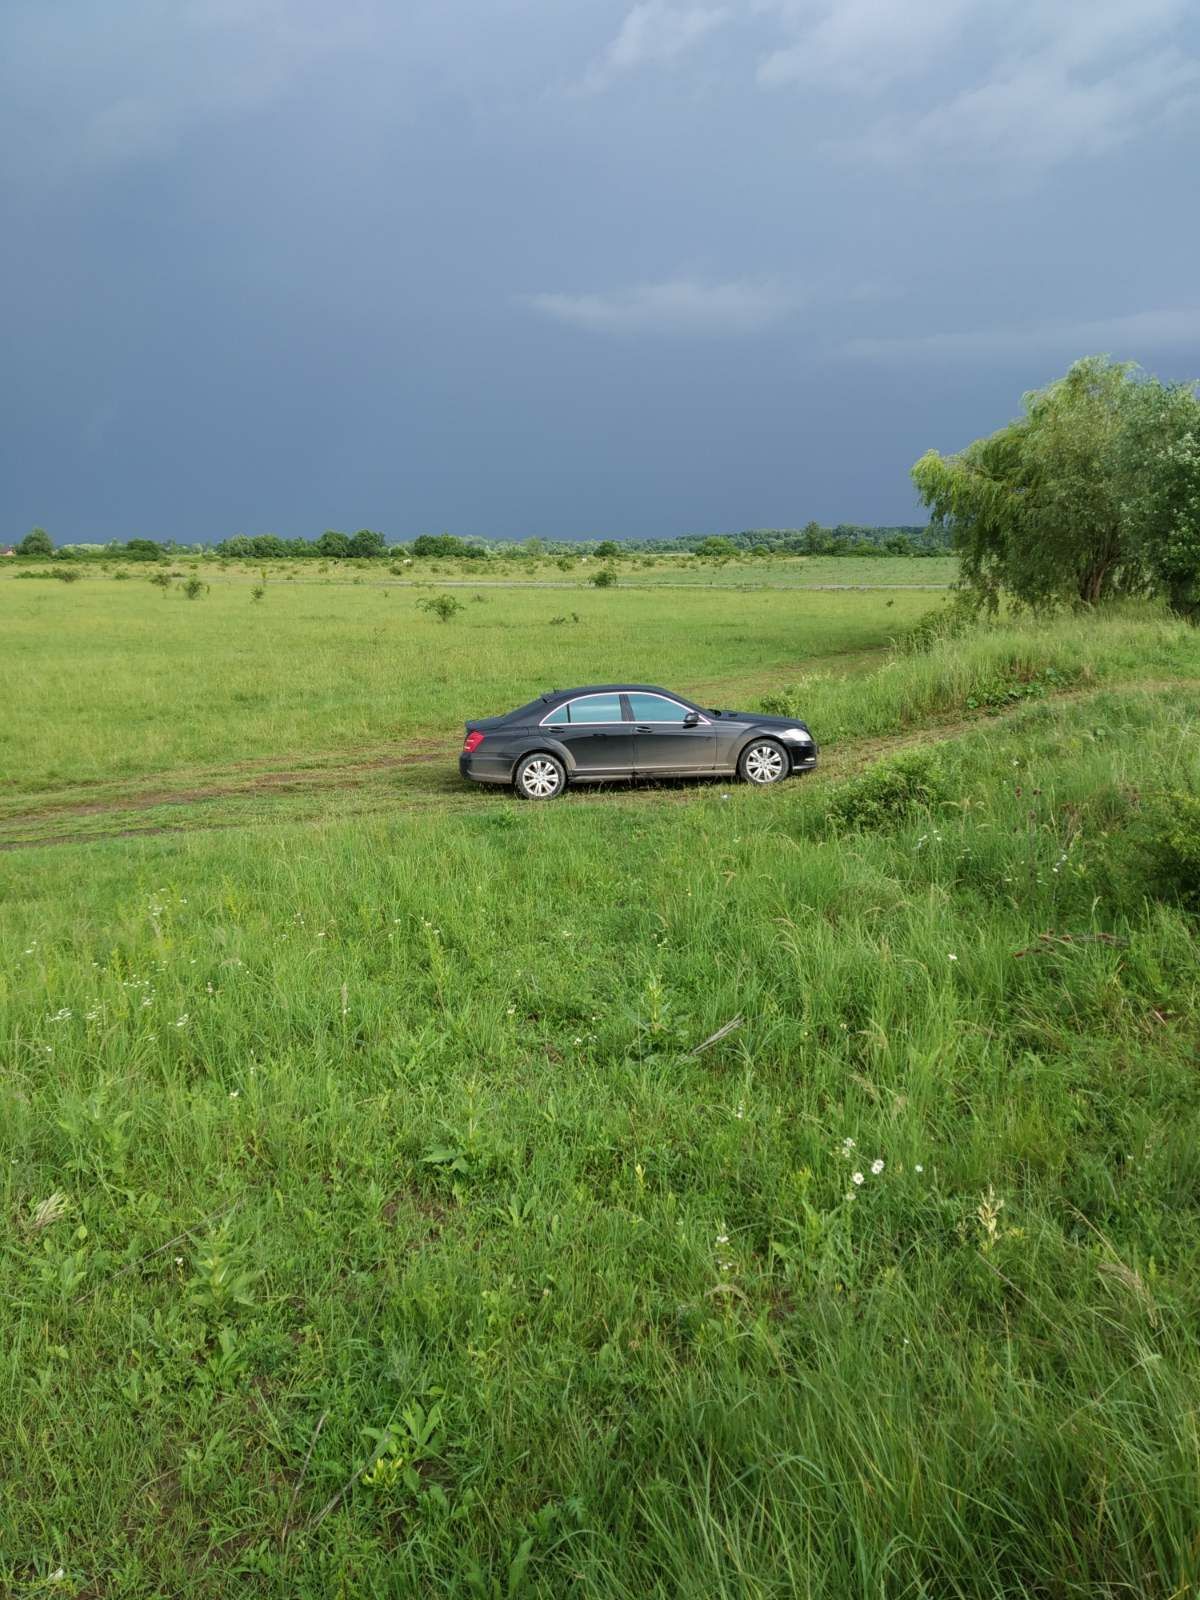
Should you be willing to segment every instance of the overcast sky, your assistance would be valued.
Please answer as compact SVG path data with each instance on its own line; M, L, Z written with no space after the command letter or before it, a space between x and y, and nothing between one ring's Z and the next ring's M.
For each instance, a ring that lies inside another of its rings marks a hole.
M1021 395L1085 352L1108 351L1179 379L1200 373L1200 4L1189 0L641 0L4 0L0 10L1 537L44 524L58 540L377 528L396 539L439 530L496 536L655 535L825 521L920 521L906 472L924 448L954 449L1012 416Z

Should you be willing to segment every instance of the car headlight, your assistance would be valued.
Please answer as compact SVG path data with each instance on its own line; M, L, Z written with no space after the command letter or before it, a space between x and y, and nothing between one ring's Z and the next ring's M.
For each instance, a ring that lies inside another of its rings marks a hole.
M809 744L813 742L810 733L798 728L792 728L781 731L780 737L786 742L802 744Z

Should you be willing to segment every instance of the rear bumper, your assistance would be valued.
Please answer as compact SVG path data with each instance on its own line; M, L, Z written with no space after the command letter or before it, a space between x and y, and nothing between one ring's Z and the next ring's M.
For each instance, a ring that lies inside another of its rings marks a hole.
M461 753L459 759L459 771L462 778L475 782L506 785L512 782L512 762L508 757L485 754L478 751L471 754Z

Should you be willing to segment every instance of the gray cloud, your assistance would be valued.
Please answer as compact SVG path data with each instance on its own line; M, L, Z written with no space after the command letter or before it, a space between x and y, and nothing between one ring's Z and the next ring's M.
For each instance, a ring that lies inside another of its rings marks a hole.
M374 0L347 0L333 12L315 0L177 0L168 8L143 0L121 0L119 19L86 2L70 15L48 8L24 8L15 21L3 91L11 109L25 114L0 161L21 176L63 177L79 171L111 169L139 161L169 157L189 129L266 108L331 59L366 46L372 37ZM52 82L56 88L54 119L44 118L44 96Z
M1143 352L1200 348L1200 308L1189 307L1148 311L1100 319L1016 328L939 333L902 338L856 338L842 346L845 356L881 362L919 360L946 361L997 359L1024 362L1039 356L1077 357L1086 353L1109 353L1123 359L1137 359Z
M694 48L713 31L731 20L733 12L730 6L675 6L660 0L641 0L626 15L616 35L587 72L580 86L585 92L597 92L606 88L623 75L647 65L673 62Z
M1200 366L1195 274L1200 225L1191 197L1200 19L1193 0L502 0L4 0L0 7L0 171L6 228L0 294L9 310L0 423L9 468L0 477L0 523L11 538L37 521L65 539L375 525L398 537L430 527L496 533L664 532L824 520L903 520L912 511L907 466L927 443L989 431L1027 388L1088 350L1108 349L1181 379Z
M1200 59L1176 40L1189 11L1185 0L1008 0L1002 19L986 0L758 0L758 13L774 16L792 38L760 60L758 79L766 87L828 88L870 99L900 82L933 81L933 90L918 97L926 108L914 114L909 103L884 112L862 135L841 143L842 153L897 167L920 161L985 161L1036 169L1103 152L1144 134L1158 122L1195 109L1200 91ZM946 92L946 66L962 86ZM974 59L963 58L966 45L975 44Z
M742 280L708 284L692 279L681 278L599 293L538 293L523 297L526 305L552 319L594 332L626 334L636 333L663 334L733 334L755 332L793 312L801 302L797 294L773 283Z
M895 80L923 70L963 30L981 0L823 0L757 0L756 13L775 18L791 37L788 43L770 50L760 61L757 77L765 85L801 84L872 94Z

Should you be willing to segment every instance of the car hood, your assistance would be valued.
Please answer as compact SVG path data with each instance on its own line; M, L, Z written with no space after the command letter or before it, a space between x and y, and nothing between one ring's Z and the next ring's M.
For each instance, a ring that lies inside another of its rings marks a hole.
M764 728L782 730L792 728L798 728L808 732L808 725L800 718L771 715L756 712L726 711L715 712L716 719L742 722Z

